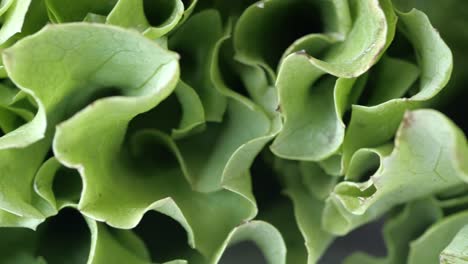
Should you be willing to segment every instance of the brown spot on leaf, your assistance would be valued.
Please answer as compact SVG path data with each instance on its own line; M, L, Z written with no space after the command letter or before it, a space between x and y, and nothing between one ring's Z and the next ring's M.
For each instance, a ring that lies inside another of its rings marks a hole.
M281 113L281 106L279 103L275 110L277 112Z
M405 128L405 129L410 127L414 121L414 116L412 112L408 111L406 112L405 113L403 119L403 128Z

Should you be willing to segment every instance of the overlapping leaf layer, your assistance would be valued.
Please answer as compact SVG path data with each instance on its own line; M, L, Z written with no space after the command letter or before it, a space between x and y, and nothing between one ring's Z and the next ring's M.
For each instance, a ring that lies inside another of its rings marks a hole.
M463 84L463 69L455 60L454 81L448 84L454 63L452 52L422 10L402 11L414 1L368 0L272 0L256 1L201 0L3 0L0 5L1 28L0 105L0 263L129 263L218 263L227 247L242 241L254 241L269 263L316 263L335 239L377 219L387 219L383 230L388 256L375 257L360 253L352 254L344 263L439 263L467 263L468 147L465 132L441 112L429 109L451 99ZM461 42L468 44L468 35L454 30L445 31L456 56L462 56ZM435 0L421 4L442 25ZM456 19L468 21L452 0L446 2ZM454 116L466 113L466 105L450 106L447 111ZM441 92L446 85L451 92Z

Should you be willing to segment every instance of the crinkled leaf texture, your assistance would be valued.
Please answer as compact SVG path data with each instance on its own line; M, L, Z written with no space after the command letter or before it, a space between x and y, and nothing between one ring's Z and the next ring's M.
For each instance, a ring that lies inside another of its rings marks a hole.
M466 139L462 132L449 120L438 112L431 110L417 110L411 112L407 112L395 138L394 150L387 156L381 158L379 170L367 180L361 183L346 181L339 183L328 198L323 220L326 229L334 233L343 235L356 227L375 219L380 216L394 206L403 203L435 193L441 192L449 188L463 184L461 178L463 171L459 170L460 166L457 156L460 149L466 148Z
M257 210L250 189L249 176L235 175L225 179L219 191L204 194L193 191L190 185L191 154L185 152L194 150L185 147L188 143L180 143L182 152L172 138L157 130L149 129L127 134L127 129L131 120L155 107L172 92L179 80L178 55L161 48L151 41L136 33L111 26L78 23L65 25L49 26L37 34L21 41L5 53L5 61L10 75L15 84L32 95L47 114L47 132L40 149L45 151L53 136L53 152L59 162L78 171L83 179L83 189L78 206L79 211L87 216L120 228L134 228L148 210L155 210L174 218L186 229L190 245L200 251L206 262L216 262L225 246L221 246L228 237L250 237L236 233L245 232L243 226L236 231L231 231L242 222L252 219ZM250 118L258 125L258 118L265 123L265 128L259 127L259 137L269 132L269 120L259 109L252 115L242 100L233 99L228 108L234 123L226 127L237 128L236 122ZM253 240L259 243L271 258L280 263L285 254L264 245L262 232L272 233L281 250L282 237L266 224L247 223L245 229L254 226L260 231L251 234ZM109 88L120 95L98 99L81 110L78 109L94 98L99 91L108 92ZM235 139L232 144L241 144L258 133L250 132L243 136L228 134L224 137ZM149 166L154 161L150 155L159 153L169 160ZM228 159L234 149L228 144L226 154L214 154L216 158ZM54 204L49 187L41 197ZM215 159L214 166L224 165ZM25 63L34 57L34 63ZM226 129L227 134L236 130ZM54 127L57 123L57 128L54 135ZM243 166L240 161L232 160ZM48 54L57 54L53 58ZM256 147L260 151L261 145Z
M2 54L0 71L0 263L218 263L228 247L242 241L253 241L269 263L317 263L336 236L346 235L358 227L385 216L386 221L383 231L388 256L376 257L359 252L347 258L344 263L438 263L439 259L448 263L465 263L468 146L464 133L442 113L427 109L448 82L452 69L452 53L424 13L415 9L405 14L395 9L391 0L267 0L263 1L109 0L104 1L6 0L0 3L0 42ZM148 239L147 220L154 214L161 218L151 223L152 228L167 228L160 219L172 220L169 239L159 232Z
M365 147L375 147L385 143L393 137L399 125L406 110L420 107L422 103L432 98L447 84L453 67L453 63L451 51L441 38L438 32L433 28L428 19L421 11L413 10L408 13L397 13L399 18L398 29L410 42L413 46L415 51L419 70L407 61L388 58L382 60L381 70L375 86L381 88L381 91L375 90L376 97L384 102L371 106L353 105L352 116L344 141L343 150L343 165L346 169L352 156L356 150ZM419 77L419 92L409 98L402 98L387 95L385 91L401 89L405 92ZM389 74L387 67L392 69Z

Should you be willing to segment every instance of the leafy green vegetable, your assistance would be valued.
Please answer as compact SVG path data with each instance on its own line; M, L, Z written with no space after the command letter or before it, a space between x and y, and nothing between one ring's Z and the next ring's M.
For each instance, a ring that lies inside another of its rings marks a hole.
M442 252L440 258L440 262L443 263L463 263L467 261L466 249L467 237L466 238L467 227L465 226L460 230L452 241Z
M458 170L457 148L466 148L458 142L466 141L462 132L441 114L428 110L418 110L413 112L407 112L397 133L394 150L380 161L380 166L375 174L366 182L358 183L345 181L338 184L328 199L324 217L324 224L329 231L338 234L345 234L354 228L378 217L393 206L432 194L440 192L452 187L462 184L461 174ZM430 143L423 142L428 138L432 139Z
M442 217L442 212L439 207L436 206L433 200L429 199L424 199L412 202L406 205L404 209L393 216L386 224L383 230L385 241L387 245L388 253L385 258L378 258L369 256L359 252L350 256L344 263L358 263L405 263L408 256L409 248L408 244L419 236L423 231Z
M468 202L468 151L463 90L466 79L465 67L468 17L463 12L463 0L431 1L369 0L265 0L258 2L247 0L107 0L100 1L0 0L0 231L0 263L127 263L222 263L225 252L240 242L251 241L270 264L326 262L335 239L381 218L387 255L381 258L365 252L350 252L344 263L466 263L466 229ZM416 5L429 15L415 9L406 11ZM430 23L434 19L440 33Z
M439 263L439 255L461 228L465 225L467 217L466 212L461 212L459 213L448 217L440 221L430 228L420 237L411 243L409 256L408 259L408 263ZM426 250L431 247L431 251Z
M408 13L399 13L399 19L398 28L402 33L413 45L416 54L420 77L418 82L419 88L417 93L409 98L390 97L388 101L369 107L357 105L353 107L353 113L343 146L344 164L345 169L353 153L360 148L378 146L390 140L394 135L406 110L417 108L422 102L431 98L439 92L447 83L452 70L452 54L435 29L431 26L427 17L421 12L414 10ZM405 65L396 65L392 66L394 77L377 77L374 86L379 88L386 84L393 89L406 91L413 84L418 71L415 66L403 61L399 61ZM379 94L384 100L388 97L384 94ZM386 60L382 63L398 63ZM382 72L378 76L384 76L388 73ZM385 65L381 71L385 71Z

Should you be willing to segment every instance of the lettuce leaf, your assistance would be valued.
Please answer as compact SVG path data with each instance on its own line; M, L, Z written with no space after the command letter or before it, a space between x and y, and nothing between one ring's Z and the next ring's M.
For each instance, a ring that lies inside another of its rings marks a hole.
M346 258L343 263L438 263L463 263L468 203L468 151L462 101L464 97L449 98L463 88L465 48L463 4L450 0L446 3L388 0L338 0L322 1L296 0L230 1L208 0L111 0L101 1L5 0L0 2L0 225L0 263L220 263L226 250L242 241L252 241L270 264L328 262L324 254L336 238L378 219L385 221L383 232L388 255L381 258L360 251ZM414 5L422 7L430 17L418 10L399 11ZM441 34L432 26L430 19L440 28ZM451 11L441 15L442 6ZM454 67L454 78L449 82Z

